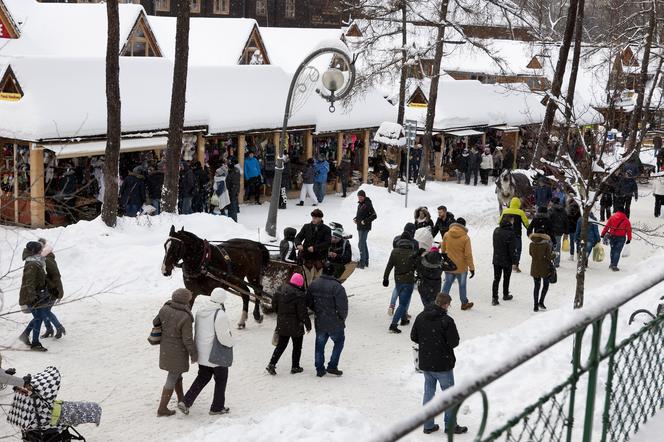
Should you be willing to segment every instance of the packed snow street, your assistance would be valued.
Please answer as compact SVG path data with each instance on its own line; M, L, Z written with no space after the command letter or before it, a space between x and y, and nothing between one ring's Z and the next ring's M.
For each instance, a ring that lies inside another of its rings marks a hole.
M664 164L662 16L655 2L463 0L248 0L0 0L0 439L31 441L332 441L659 441L664 401Z

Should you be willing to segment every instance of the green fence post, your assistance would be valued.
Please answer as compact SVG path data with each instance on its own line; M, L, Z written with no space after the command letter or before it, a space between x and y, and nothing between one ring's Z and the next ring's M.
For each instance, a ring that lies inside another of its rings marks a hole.
M604 409L602 420L602 433L601 442L606 442L607 432L610 425L610 409L613 390L614 362L614 357L616 353L615 345L617 330L618 308L611 313L611 328L609 338L607 344L606 351L609 356Z
M584 421L583 442L592 442L592 432L596 393L600 348L601 329L603 317L592 323L592 332L591 349L588 361L588 381L586 403L586 407Z

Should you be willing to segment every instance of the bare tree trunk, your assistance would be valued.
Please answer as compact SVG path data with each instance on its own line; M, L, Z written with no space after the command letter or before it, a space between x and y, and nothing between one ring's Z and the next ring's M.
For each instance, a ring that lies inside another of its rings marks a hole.
M162 211L175 213L177 208L179 180L179 167L181 155L184 119L188 62L188 53L190 5L189 0L177 0L177 16L175 57L170 116L168 139L166 153L166 167L164 183L162 194Z
M118 203L118 177L121 136L121 102L119 82L119 23L118 0L107 0L107 33L106 66L107 131L107 142L105 151L104 174L104 190L102 211L101 216L104 223L110 227L114 227L117 221Z
M575 309L582 308L584 303L585 281L585 276L588 259L586 253L589 224L589 217L592 207L586 207L584 204L581 211L582 217L582 221L577 253L578 253L577 260L576 283L574 306Z
M626 146L625 155L628 155L636 149L637 139L637 133L641 119L645 98L645 87L648 80L648 68L650 61L651 47L653 43L657 19L654 4L651 4L651 8L649 12L649 19L647 31L645 37L644 54L641 63L641 69L639 82L636 86L635 91L637 94L637 100L630 119L629 128L629 137ZM645 131L645 126L640 128Z
M406 64L407 60L407 52L406 48L407 42L407 5L405 0L401 3L402 21L402 30L401 28L402 36L401 65L399 89L399 99L398 110L397 123L403 125L405 114L406 85L407 79L407 68Z
M418 186L421 190L425 190L433 142L432 138L432 134L438 95L438 90L440 75L443 52L443 44L445 36L445 26L448 10L449 0L442 0L440 6L440 13L438 23L434 57L433 70L428 100L425 127L423 150L420 161L418 180Z
M532 163L533 167L538 167L542 156L544 148L548 143L550 132L553 126L557 106L555 101L560 95L570 49L576 23L576 17L578 6L578 0L570 0L567 17L564 37L559 51L559 55L552 83L549 100L547 101L545 116L540 129Z
M572 64L566 98L565 121L565 127L562 136L562 141L561 146L558 152L558 158L569 150L570 127L574 108L574 101L576 85L580 60L583 31L583 25L585 5L585 0L578 0L577 11L577 18L574 33L574 48Z

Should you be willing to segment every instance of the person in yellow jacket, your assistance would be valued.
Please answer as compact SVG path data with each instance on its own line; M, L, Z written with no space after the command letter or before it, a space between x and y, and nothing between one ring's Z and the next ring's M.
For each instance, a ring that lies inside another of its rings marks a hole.
M464 218L458 218L455 223L452 223L448 231L444 236L441 250L453 261L456 266L456 270L445 273L445 280L443 286L442 292L448 294L454 281L457 280L459 284L459 291L462 310L467 310L473 307L474 303L468 301L466 291L468 275L470 271L470 278L474 278L475 270L470 239L467 233L466 222Z
M515 257L513 268L513 271L520 273L521 271L519 265L522 249L522 225L527 229L529 226L529 222L525 213L521 208L521 200L517 197L513 197L510 202L509 208L504 209L501 214L498 222L499 226L505 216L507 218L511 218L512 224L516 238Z

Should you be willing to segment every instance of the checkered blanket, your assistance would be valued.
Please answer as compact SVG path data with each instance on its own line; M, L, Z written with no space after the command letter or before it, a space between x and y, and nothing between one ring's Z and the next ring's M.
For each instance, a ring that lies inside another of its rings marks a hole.
M34 394L28 397L17 392L14 396L12 406L9 411L7 419L10 424L17 426L23 430L33 430L38 429L53 428L50 421L53 407L53 403L59 391L61 379L61 375L57 368L50 366L43 371L32 377L31 384Z

